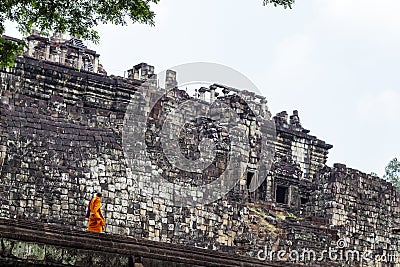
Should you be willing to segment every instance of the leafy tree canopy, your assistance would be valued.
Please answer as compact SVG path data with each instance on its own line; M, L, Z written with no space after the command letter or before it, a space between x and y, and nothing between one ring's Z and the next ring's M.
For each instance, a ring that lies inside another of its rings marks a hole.
M28 35L31 31L34 24L43 34L49 34L51 30L63 33L68 33L74 36L97 43L100 38L94 27L101 23L111 23L117 25L126 25L129 20L134 23L141 23L154 25L154 20L155 14L151 9L150 4L157 4L160 0L1 0L0 7L0 67L8 67L13 65L14 61L15 55L21 53L23 46L10 40L7 40L1 37L5 31L4 24L7 20L18 23L18 30L24 35ZM290 7L294 0L264 0L264 4L270 3L286 7Z
M71 34L71 35L97 43L100 39L98 33L94 28L100 23L111 23L117 25L127 25L127 20L139 23L154 25L154 21L155 13L149 8L152 3L156 4L160 0L53 0L1 0L0 9L0 36L5 32L4 24L6 20L13 21L18 24L18 30L24 35L28 35L31 31L34 24L44 35L48 34L52 31ZM23 47L15 42L1 38L0 41L0 66L7 67L13 65L13 60L16 54L20 53Z
M273 6L277 6L280 5L285 7L283 8L288 8L286 7L292 8L292 4L293 5L295 0L264 0L264 5L266 5L270 3L275 5Z
M387 166L386 165L384 178L385 179L390 182L400 191L400 162L396 159L398 158L395 158L391 160Z

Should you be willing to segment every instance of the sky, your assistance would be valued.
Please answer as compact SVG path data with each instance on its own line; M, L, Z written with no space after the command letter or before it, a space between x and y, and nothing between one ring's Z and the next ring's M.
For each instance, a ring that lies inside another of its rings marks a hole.
M208 62L221 64L234 69L248 77L268 100L268 106L273 115L285 109L289 114L298 109L302 125L314 135L332 145L327 164L340 163L367 173L374 172L380 176L384 175L384 168L393 157L400 157L399 131L400 127L400 17L400 0L297 0L292 10L279 7L263 6L263 0L161 0L159 4L154 6L156 27L134 24L127 26L104 25L97 27L101 37L100 44L86 44L100 54L100 61L109 74L123 75L124 71L141 62L155 66L156 73L177 65L194 62ZM5 34L20 38L13 23L7 23Z

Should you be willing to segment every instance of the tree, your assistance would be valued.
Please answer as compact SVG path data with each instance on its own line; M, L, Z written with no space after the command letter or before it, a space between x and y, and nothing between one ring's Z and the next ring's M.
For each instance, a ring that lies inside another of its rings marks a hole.
M51 31L71 34L71 35L97 43L99 40L98 32L93 28L100 23L111 23L117 25L126 25L128 17L134 23L136 22L154 25L154 13L150 8L151 3L157 4L160 0L81 0L77 1L65 0L1 0L0 9L0 37L5 32L4 24L6 20L17 22L19 31L25 35L30 33L34 24L45 36ZM0 66L6 67L12 66L15 55L21 52L22 47L20 43L16 43L13 41L0 38Z
M294 5L294 0L264 0L264 5L266 5L270 3L275 5L273 6L277 6L280 5L285 7L283 8L288 8L286 7L292 8L293 3Z
M384 179L385 179L390 182L400 191L400 162L396 159L398 158L393 158L385 168L385 172Z
M14 59L16 54L22 54L24 46L25 46L23 41L15 41L9 40L2 38L0 38L0 67L8 67L13 65L14 63ZM1 35L3 33L0 33L0 37Z
M157 4L160 0L56 0L1 0L0 7L0 67L8 67L14 64L15 55L20 53L23 48L22 44L11 40L4 39L2 36L5 30L4 25L6 20L17 22L19 31L25 36L30 33L34 24L45 36L51 31L55 31L63 33L68 33L79 38L92 41L96 44L99 40L99 36L94 27L101 23L111 23L117 25L127 25L128 18L134 23L141 23L154 25L154 20L155 14L150 7L151 4ZM272 3L276 6L281 5L285 7L290 7L294 0L264 0L264 4Z

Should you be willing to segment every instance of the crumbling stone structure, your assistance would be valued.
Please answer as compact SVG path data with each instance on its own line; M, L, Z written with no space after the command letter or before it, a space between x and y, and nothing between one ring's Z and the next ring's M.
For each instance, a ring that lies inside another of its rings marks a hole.
M96 70L98 55L83 49L92 64L80 62L81 49L77 61L52 60L57 56L50 56L53 45L41 47L37 35L28 38L36 50L29 50L25 56L17 59L15 67L1 70L0 133L1 178L0 191L0 217L11 222L18 220L66 226L76 230L86 230L86 221L83 215L88 201L95 191L101 190L104 196L104 212L107 222L106 232L135 238L231 253L256 259L260 250L301 251L305 249L320 251L336 246L339 240L346 242L348 248L360 251L371 250L373 255L389 255L397 252L399 247L399 197L395 189L390 183L339 164L331 168L325 165L329 150L332 146L312 135L302 127L297 110L290 117L283 111L274 117L276 127L275 154L271 170L266 177L257 177L257 165L259 161L259 129L254 112L270 116L265 99L252 93L216 84L208 88L199 88L197 101L223 101L240 115L240 124L249 136L249 149L241 152L248 160L245 174L228 194L210 204L185 207L173 205L174 193L166 186L153 187L151 179L157 171L169 182L196 185L205 184L217 178L227 167L230 141L224 128L209 119L201 118L186 125L179 138L180 149L187 158L196 159L199 153L198 142L204 137L212 139L217 149L217 157L202 174L174 169L164 156L159 140L159 128L165 118L163 114L177 108L179 102L191 98L186 92L176 88L179 74L168 70L166 77L166 88L171 89L154 107L143 106L146 123L132 126L143 127L146 134L145 147L150 158L135 158L136 169L131 168L124 153L122 138L126 113L132 97L143 83L160 91L153 67L143 63L128 70L128 78L106 76ZM318 260L304 260L320 266L367 266L376 263L358 258L325 259ZM248 191L252 179L266 178L256 192ZM12 259L9 252L3 249L1 256ZM394 266L383 262L380 266ZM73 44L67 51L73 51Z
M26 38L28 49L24 54L37 59L42 60L59 63L63 65L72 67L79 70L83 70L107 75L107 73L99 63L99 54L92 50L87 48L81 40L74 37L68 40L64 38L62 34L55 32L50 38L40 35L40 31L33 30L32 34Z

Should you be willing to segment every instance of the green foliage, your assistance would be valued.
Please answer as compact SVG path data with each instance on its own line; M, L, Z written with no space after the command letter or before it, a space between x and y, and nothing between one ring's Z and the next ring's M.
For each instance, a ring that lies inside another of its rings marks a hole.
M269 4L270 3L274 5L275 7L279 5L284 6L284 8L292 8L293 3L294 5L295 0L264 0L263 5L264 3L264 6Z
M127 25L128 19L135 23L141 23L154 25L154 20L155 14L150 8L150 4L157 4L160 0L80 0L76 1L58 0L1 0L0 9L0 37L4 32L4 22L7 20L16 22L18 25L18 29L22 34L26 35L30 33L34 24L43 34L47 35L52 31L71 34L71 35L98 43L100 38L94 27L102 23L111 23L117 25ZM8 66L12 65L16 54L22 51L24 45L0 38L0 66Z
M37 27L44 33L48 33L51 31L56 31L64 33L68 32L72 35L95 42L99 41L98 33L93 28L101 23L111 23L117 25L127 25L127 17L133 22L144 23L154 25L154 12L150 10L150 3L159 3L159 0L85 0L76 1L55 0L1 0L5 2L0 8L0 22L7 20L14 21L18 23L19 30L24 34L30 34L33 24Z
M14 60L16 56L16 55L24 53L23 52L24 44L21 40L21 42L16 42L2 38L0 36L0 67L6 68L11 67L14 65Z
M298 217L292 213L288 212L287 211L287 216L288 218L292 218L296 219Z
M0 38L4 31L4 22L7 20L17 22L19 31L25 35L30 33L34 24L40 30L42 34L47 35L52 31L67 33L80 38L98 43L100 38L98 32L93 28L102 23L111 23L117 25L127 25L127 19L134 23L140 23L154 25L154 21L155 13L151 10L150 5L157 4L160 0L1 0L0 9ZM22 51L23 46L9 40L1 39L0 54L0 66L9 66L13 64L13 59L17 53ZM295 0L264 0L264 5L269 3L291 8Z
M400 162L396 159L398 158L395 158L391 160L387 166L386 165L384 178L385 179L390 182L400 191Z

